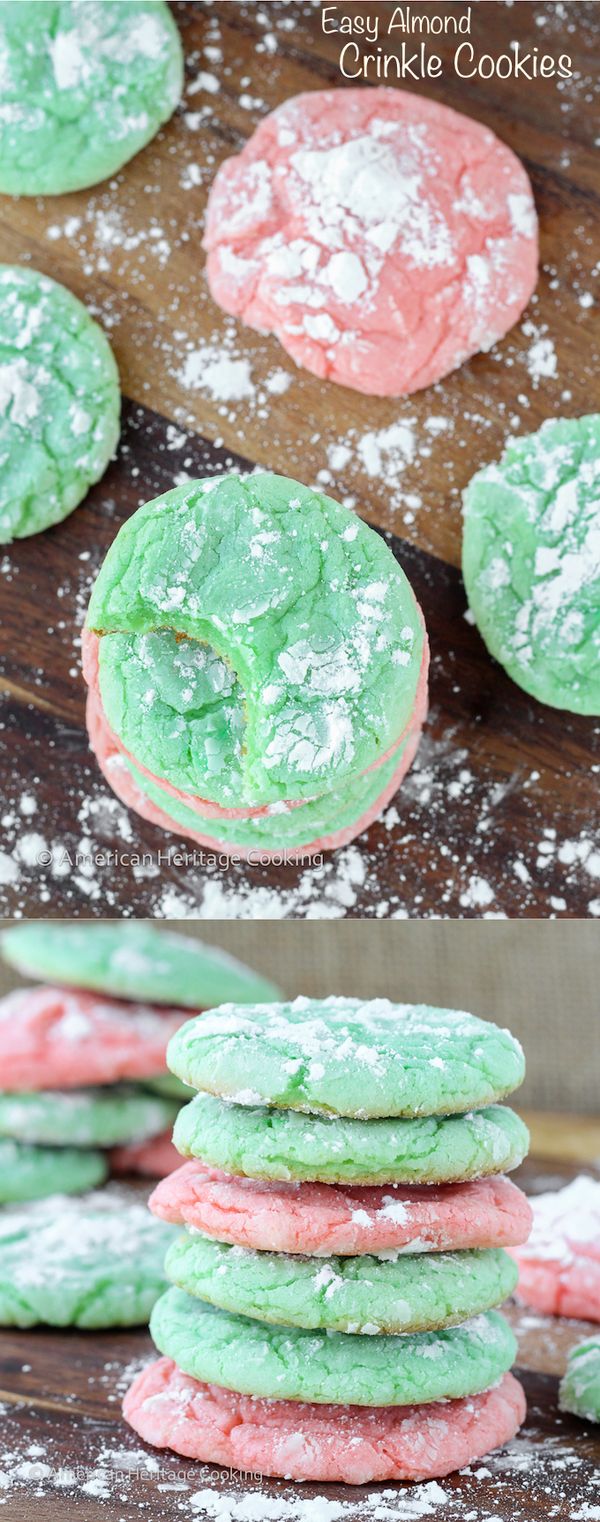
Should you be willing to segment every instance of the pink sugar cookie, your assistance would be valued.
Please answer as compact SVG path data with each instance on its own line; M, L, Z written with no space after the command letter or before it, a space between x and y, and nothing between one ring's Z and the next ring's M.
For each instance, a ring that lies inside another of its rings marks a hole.
M0 1000L0 1042L2 1053L1 1088L6 1091L53 1089L114 1083L119 1080L152 1077L166 1070L166 1047L171 1036L187 1017L187 1011L156 1009L139 1004L117 1001L104 996L77 990L40 986L15 990Z
M223 855L234 854L242 859L252 859L258 855L263 862L274 856L289 863L344 846L369 827L380 814L397 791L413 761L427 713L428 647L426 643L411 722L401 739L403 743L398 765L374 802L361 816L343 828L295 847L284 846L277 850L264 847L259 840L253 846L218 839L216 835L182 826L168 813L169 796L176 797L190 807L192 803L201 825L203 800L193 799L171 787L170 794L159 784L164 796L164 809L144 792L127 765L127 754L108 724L102 705L97 677L89 646L90 662L88 673L89 687L86 708L86 721L90 745L105 779L121 802L151 823ZM215 817L215 805L210 805L205 814L207 820ZM231 818L232 811L220 810L220 818ZM389 754L377 764L383 766ZM301 809L303 805L290 805Z
M207 275L212 295L222 308L258 330L275 334L289 354L309 371L369 394L399 396L433 384L480 350L488 349L516 323L536 286L538 258L537 221L530 182L520 159L485 126L443 105L401 89L379 87L316 91L291 98L262 120L240 154L224 161L210 190L206 227Z
M507 1178L498 1177L449 1186L357 1188L311 1183L270 1183L228 1175L194 1159L159 1183L149 1200L151 1210L163 1220L191 1226L223 1242L257 1250L316 1255L354 1255L403 1249L412 1253L507 1246L526 1241L531 1222L531 1210L523 1193Z
M509 1372L494 1389L472 1397L428 1405L394 1408L317 1405L245 1397L217 1386L203 1384L180 1372L170 1359L162 1357L137 1375L125 1398L123 1408L126 1420L141 1438L159 1448L169 1447L182 1456L243 1471L292 1479L362 1485L374 1481L417 1481L443 1477L505 1444L515 1435L525 1416L525 1397L521 1386Z
M512 1253L519 1267L518 1299L544 1313L600 1322L600 1182L582 1174L563 1189L532 1197L533 1225L529 1240Z
M170 1131L166 1131L145 1142L128 1144L112 1149L110 1153L111 1172L118 1175L133 1173L145 1176L163 1179L180 1165L180 1156L173 1146Z

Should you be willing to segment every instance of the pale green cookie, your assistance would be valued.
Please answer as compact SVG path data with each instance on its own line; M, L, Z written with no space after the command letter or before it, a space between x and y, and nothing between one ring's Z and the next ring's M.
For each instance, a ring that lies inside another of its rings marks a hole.
M99 688L107 722L131 756L155 776L197 797L240 808L314 796L360 774L383 757L400 738L413 712L422 665L424 634L417 604L409 583L384 540L344 506L285 477L259 473L246 480L235 474L186 483L140 508L121 528L97 577L88 610L87 627L99 635ZM186 639L175 663L174 634ZM198 656L190 642L206 647L210 656Z
M455 1113L488 1104L510 1093L523 1079L525 1066L522 1048L510 1033L469 1013L427 1006L336 997L317 1000L301 997L290 1003L271 1003L239 1009L231 1002L181 1026L170 1039L166 1057L170 1069L191 1086L246 1104L267 1104L290 1109L366 1118Z
M107 1176L108 1167L104 1156L99 1152L68 1147L46 1147L31 1145L0 1136L0 1204L36 1200L56 1193L75 1194L100 1185Z
M173 1228L152 1218L144 1203L112 1187L74 1200L59 1194L25 1207L0 1212L0 1325L27 1327L42 1323L61 1327L72 1325L86 1329L144 1324L165 1282L163 1262L166 1249L173 1238Z
M22 973L44 981L103 992L116 997L197 1009L217 1005L227 998L241 1003L278 997L279 991L274 984L224 951L206 944L203 940L157 929L146 920L78 923L32 920L13 925L0 935L3 959Z
M167 1073L142 1080L143 1086L160 1095L178 1099L189 1099L191 1095L190 1086L184 1083L173 1074Z
M185 1156L197 1157L228 1173L262 1179L371 1184L454 1182L509 1171L518 1166L526 1154L529 1140L527 1129L516 1113L499 1105L461 1116L363 1120L303 1114L297 1111L241 1106L202 1093L180 1110L173 1132L174 1145Z
M133 1085L117 1084L104 1087L90 1087L77 1090L43 1091L27 1093L0 1093L0 1137L11 1137L16 1140L53 1146L106 1147L146 1140L171 1127L178 1111L177 1103Z
M181 1235L168 1250L165 1265L166 1278L189 1294L226 1311L271 1323L351 1333L409 1332L449 1327L500 1304L516 1287L518 1267L503 1249L428 1254L424 1264L422 1255L389 1252L383 1256L332 1257L327 1259L250 1250L212 1240L193 1231Z
M489 650L523 689L543 702L568 711L600 715L600 535L598 511L600 492L600 413L578 419L548 419L537 433L511 440L498 464L487 465L470 481L464 500L463 572L471 611Z
M174 831L179 826L186 832L197 832L217 849L219 843L260 852L298 849L344 829L364 818L366 828L372 817L370 812L398 769L407 744L405 741L382 765L351 779L297 808L282 803L251 818L202 818L183 802L170 796L141 772L129 758L121 757L121 764L133 777L136 787L172 821Z
M33 196L61 194L98 183L112 175L152 139L179 102L183 83L183 58L178 31L167 5L160 0L2 0L0 7L0 69L3 105L0 115L0 192Z
M174 1287L158 1300L151 1318L151 1334L160 1352L173 1359L180 1369L198 1380L260 1397L316 1402L365 1405L400 1405L463 1397L490 1387L508 1370L516 1354L516 1339L502 1316L494 1311L477 1317L457 1328L431 1333L350 1337L338 1332L316 1332L290 1327L275 1327L209 1307Z
M65 288L33 269L0 264L0 544L35 534L66 518L103 473L115 449L119 435L120 392L117 367L105 335L80 301ZM41 8L51 13L57 8L51 3ZM0 177L2 172L2 150L0 145ZM0 5L0 26L4 7ZM0 144L2 131L0 106Z
M588 1339L571 1350L568 1357L566 1371L559 1388L559 1404L561 1409L572 1413L590 1421L600 1422L600 1334Z

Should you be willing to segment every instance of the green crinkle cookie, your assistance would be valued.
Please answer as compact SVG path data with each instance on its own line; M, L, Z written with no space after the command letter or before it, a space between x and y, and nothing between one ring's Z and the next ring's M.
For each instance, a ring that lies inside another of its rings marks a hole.
M173 797L169 797L128 759L122 757L122 763L131 773L138 788L172 820L174 829L198 831L205 837L215 842L215 850L221 842L236 847L253 849L260 855L261 851L278 851L297 849L345 828L364 816L380 796L399 766L405 747L406 741L386 762L362 775L347 781L316 799L305 802L301 808L287 807L283 804L250 819L202 818L188 806Z
M79 1090L45 1091L26 1093L0 1093L0 1136L11 1137L17 1140L53 1146L108 1147L145 1140L171 1127L178 1112L176 1101L148 1093L133 1085L117 1085L84 1088Z
M356 776L381 758L403 732L413 711L425 641L417 605L408 581L382 538L340 504L284 477L260 474L247 479L234 475L184 484L143 506L122 527L106 557L92 593L87 623L100 636L99 677L102 702L109 724L133 759L181 790L226 806L246 807L311 796ZM191 641L208 648L208 656L192 651ZM177 662L174 635L184 636Z
M168 1251L165 1266L166 1277L185 1292L223 1310L269 1323L358 1334L413 1332L451 1326L500 1304L516 1287L518 1267L503 1249L428 1254L426 1264L422 1255L395 1253L326 1259L250 1250L221 1243L193 1231L181 1235Z
M0 191L8 194L55 195L91 186L113 175L154 137L160 126L171 116L180 98L183 84L183 59L179 33L167 5L158 0L42 0L4 0L0 8L0 71L2 82L2 110L0 116Z
M49 1200L0 1213L0 1325L28 1327L41 1323L60 1327L71 1325L86 1329L134 1325L147 1322L154 1303L164 1287L163 1259L175 1230L152 1217L143 1203L112 1187L76 1200L56 1194Z
M265 1179L365 1184L415 1184L452 1182L505 1172L518 1166L528 1150L528 1130L515 1112L500 1105L462 1116L361 1120L314 1115L309 1117L298 1111L250 1107L229 1103L202 1093L180 1110L173 1132L174 1145L185 1156L197 1157L231 1174Z
M173 1287L157 1301L151 1319L151 1333L159 1351L171 1358L183 1372L202 1381L259 1397L326 1403L369 1405L404 1405L466 1396L490 1387L507 1371L516 1355L516 1339L502 1316L495 1312L481 1315L457 1328L428 1333L370 1336L274 1327L205 1305Z
M485 467L471 480L464 497L463 571L470 607L486 645L516 683L539 700L563 710L600 715L600 533L598 511L600 488L600 413L575 419L548 419L536 434L511 440L498 463Z
M149 922L98 922L83 924L34 920L13 925L0 934L0 943L4 960L24 975L55 983L103 992L115 997L188 1008L209 1008L228 999L243 1003L278 997L280 992L274 984L224 951L195 938L157 929Z
M184 1083L173 1074L167 1073L154 1077L142 1079L143 1087L168 1098L183 1099L189 1099L191 1095L190 1086Z
M600 1422L600 1334L590 1338L573 1348L568 1357L566 1371L559 1388L559 1404L561 1409L591 1421Z
M56 1193L67 1194L82 1192L104 1182L108 1171L106 1160L101 1153L90 1150L77 1150L71 1147L45 1147L26 1144L12 1139L0 1137L0 1204L37 1200Z
M65 519L104 472L119 438L120 393L118 373L108 340L81 302L62 286L34 270L17 266L0 265L0 544L35 534Z
M419 1005L341 997L314 999L301 997L290 1003L271 1003L239 1008L231 1002L181 1026L170 1039L166 1059L171 1070L188 1085L246 1104L267 1104L290 1109L366 1118L455 1113L479 1107L505 1096L523 1081L525 1066L521 1045L509 1032L464 1011Z
M242 752L245 726L243 691L231 668L211 648L192 639L181 639L167 629L145 635L105 633L100 645L100 683L103 707L112 730L150 771L185 791L216 799L220 804L237 807L243 795ZM169 812L173 800L161 796Z

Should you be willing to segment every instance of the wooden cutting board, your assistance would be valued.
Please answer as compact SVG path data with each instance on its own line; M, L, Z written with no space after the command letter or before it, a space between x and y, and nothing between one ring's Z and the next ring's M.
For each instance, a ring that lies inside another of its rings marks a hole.
M153 1354L147 1331L78 1334L58 1331L0 1332L0 1400L4 1408L0 1437L0 1509L7 1522L93 1522L124 1522L151 1516L153 1522L180 1522L184 1518L223 1516L226 1522L269 1522L263 1498L316 1508L302 1515L302 1522L323 1522L316 1506L316 1497L344 1502L343 1522L407 1522L428 1515L446 1522L534 1522L545 1517L557 1522L596 1518L600 1499L600 1428L560 1413L557 1404L558 1379L564 1368L568 1349L596 1329L588 1323L547 1318L511 1304L507 1312L519 1339L518 1375L526 1389L529 1410L525 1427L509 1448L440 1483L443 1496L430 1492L431 1512L423 1509L429 1493L421 1487L379 1486L360 1487L297 1485L232 1476L226 1470L195 1464L141 1444L123 1423L120 1413L121 1397L139 1366ZM531 1192L558 1186L575 1174L572 1166L529 1161L515 1176ZM213 1496L195 1507L190 1498L207 1490ZM20 1466L38 1464L44 1469L22 1472ZM376 1498L390 1509L375 1512ZM12 1480L3 1490L2 1471ZM257 1510L248 1510L250 1495Z
M0 558L0 678L3 688L0 772L4 805L0 910L7 914L197 914L208 917L339 915L585 915L597 906L597 724L551 710L528 699L490 659L468 621L460 567L460 493L479 464L497 457L509 432L534 430L547 415L583 413L598 405L598 306L591 304L599 246L600 197L594 112L599 50L597 5L573 3L563 8L487 3L472 7L473 42L479 52L510 52L511 44L572 54L572 81L458 80L451 67L454 38L435 39L446 66L442 81L412 86L492 126L521 157L532 179L541 222L541 280L525 319L488 355L479 355L440 385L403 401L366 398L298 371L276 343L226 320L209 299L203 272L202 226L208 188L220 162L239 149L263 114L298 91L340 84L338 37L322 34L320 7L297 3L176 3L186 54L187 92L181 109L155 142L112 181L86 192L49 200L0 200L0 260L28 262L65 283L99 315L114 345L125 396L119 457L79 510L61 527L8 549ZM393 808L352 847L311 868L226 866L207 857L186 860L178 840L145 825L112 805L86 745L77 641L90 583L120 523L144 500L185 477L256 464L323 485L386 533L423 604L432 644L431 714L419 757ZM125 847L128 857L115 865L110 853Z

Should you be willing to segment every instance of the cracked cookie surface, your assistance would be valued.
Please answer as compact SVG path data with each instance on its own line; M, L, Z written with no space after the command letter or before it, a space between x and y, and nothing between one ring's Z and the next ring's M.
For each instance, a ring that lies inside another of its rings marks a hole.
M288 1326L339 1331L352 1334L400 1333L450 1327L500 1304L513 1291L519 1275L515 1264L502 1249L419 1255L389 1252L385 1257L372 1255L321 1258L247 1249L225 1244L188 1230L169 1249L165 1262L166 1278L187 1293L218 1308L254 1319Z
M262 120L240 154L226 160L217 173L209 198L205 240L209 286L218 304L253 327L276 335L290 356L317 375L375 395L402 395L434 383L481 349L488 349L517 321L535 286L537 275L537 221L529 178L519 160L489 129L447 107L402 89L377 88L316 91L291 98Z
M183 84L183 59L178 30L164 0L38 0L4 0L0 10L0 72L2 83L2 110L0 114L0 192L32 196L61 194L93 185L111 176L145 146L172 114L180 98Z
M174 1143L181 1155L195 1157L229 1173L260 1179L314 1181L337 1184L386 1185L393 1183L423 1184L459 1181L497 1174L517 1167L527 1152L529 1133L519 1116L506 1106L495 1106L458 1116L360 1120L228 1103L209 1094L200 1094L180 1111L174 1126Z
M531 1228L532 1212L524 1193L505 1177L493 1177L464 1184L415 1186L345 1187L329 1184L264 1181L234 1176L195 1160L180 1166L158 1185L150 1199L150 1208L163 1219L193 1228L223 1242L253 1249L318 1255L374 1253L401 1250L412 1253L485 1248L515 1245L525 1241Z
M541 702L571 712L600 715L600 529L598 507L600 488L600 413L573 419L547 419L536 433L510 440L499 462L487 465L473 477L464 495L463 572L471 612L489 650L518 685Z
M309 800L378 766L404 737L413 716L426 648L422 619L411 586L383 539L342 505L287 478L258 473L247 481L236 475L184 484L143 506L121 528L96 579L87 616L87 630L99 636L98 663L99 692L106 720L130 759L148 772L143 786L162 785L215 805L215 813L244 812L283 802ZM190 642L210 652L201 657Z
M170 1288L156 1303L151 1320L151 1334L160 1352L173 1359L185 1374L247 1394L310 1402L367 1405L401 1405L462 1397L486 1389L508 1371L517 1351L513 1333L501 1315L493 1311L478 1316L457 1327L431 1333L374 1336L271 1326L204 1305L177 1288Z
M173 1229L152 1219L143 1202L130 1200L120 1188L114 1187L74 1199L57 1195L21 1209L5 1210L0 1216L0 1324L25 1327L42 1324L93 1329L144 1323L164 1285L163 1256L173 1236Z
M206 1385L182 1373L169 1358L159 1358L137 1376L124 1399L124 1417L143 1440L194 1459L239 1470L294 1479L362 1485L372 1482L437 1479L476 1460L511 1439L526 1414L523 1389L509 1373L493 1389L467 1399L405 1408L312 1405L242 1396L214 1385Z
M18 266L0 265L0 544L35 534L63 520L79 503L104 472L119 438L120 391L116 364L104 332L70 291L35 270Z
M231 1002L181 1026L169 1042L167 1058L170 1069L192 1087L242 1103L273 1105L280 1108L367 1118L451 1114L480 1107L504 1097L523 1081L525 1066L521 1045L509 1032L466 1011L397 1003L384 999L368 1001L342 997L315 999L300 997L290 1003L271 1003L239 1008Z

